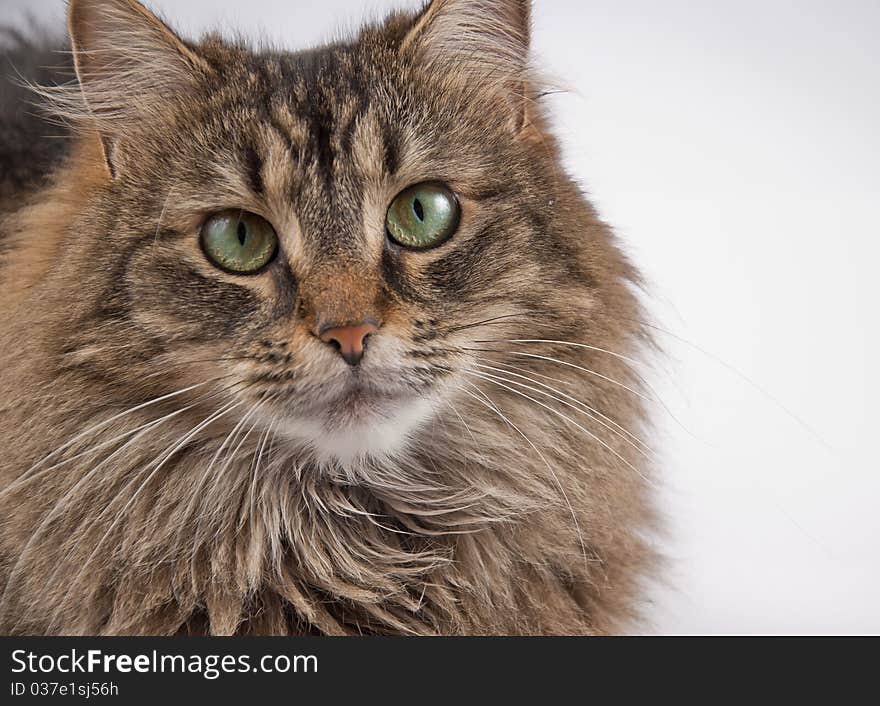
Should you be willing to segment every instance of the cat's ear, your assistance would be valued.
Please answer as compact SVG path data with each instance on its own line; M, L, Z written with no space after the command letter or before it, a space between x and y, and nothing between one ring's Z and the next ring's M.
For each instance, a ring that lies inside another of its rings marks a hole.
M135 0L69 0L68 26L79 85L91 120L101 133L109 168L113 172L113 145L132 121L137 121L139 115L174 93L186 92L208 68L207 64L161 21Z
M531 30L531 0L433 0L420 14L403 41L403 51L413 51L423 61L454 67L486 86L503 91L513 112L512 118L514 126L520 129L525 121L526 103L526 78Z

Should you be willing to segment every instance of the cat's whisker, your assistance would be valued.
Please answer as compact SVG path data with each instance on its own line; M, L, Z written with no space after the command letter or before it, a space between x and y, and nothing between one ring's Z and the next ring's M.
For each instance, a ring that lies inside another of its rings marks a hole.
M446 401L447 405L451 408L458 418L471 438L474 444L474 448L480 448L480 445L477 440L469 426L451 400L447 399ZM467 462L467 458L465 454L465 463Z
M558 325L553 322L547 322L543 323L534 321L534 315L524 312L516 314L512 314L505 317L498 317L470 324L464 325L464 330L485 326L503 326L511 324L525 324L531 326L543 326L552 328ZM454 332L460 329L454 328L449 331Z
M641 455L648 459L655 453L644 441L596 409L579 400L556 389L525 376L510 372L491 366L475 363L477 367L503 373L507 376L512 376L529 381L544 388L550 392L512 380L508 377L486 374L497 379L551 398L587 416L600 424L633 448Z
M528 317L520 312L498 316L450 328L445 331L447 335L465 330L495 323L506 323L512 319L518 319L522 321L528 321Z
M603 348L587 344L569 341L548 339L526 338L520 339L512 339L478 340L473 342L478 344L495 343L538 344L551 344L569 346L603 353L621 360L636 366L646 365L643 361Z
M265 400L267 393L263 393L262 397L250 407L225 438L213 456L201 478L184 513L187 518L192 516L198 502L205 500L202 496L202 492L214 466L227 447L231 449L232 444L235 444L241 431L250 419L260 408ZM244 443L255 428L256 422L243 437L236 447L228 453L221 469L215 477L214 489L219 486L219 479L223 476ZM197 547L199 542L195 540L190 558L192 576L197 575ZM197 520L193 535L198 540L201 534L204 514L200 514ZM181 542L182 537L179 533L177 543ZM220 531L219 527L215 530L215 534Z
M254 431L259 420L255 420L246 433L242 435L234 449L232 449L232 444L235 444L241 429L243 429L247 422L261 408L266 396L269 393L264 393L261 399L254 403L242 418L238 425L239 431L234 431L229 446L230 450L227 454L222 466L214 478L215 487L220 486L220 481L224 476L231 465L234 461L242 446ZM203 485L210 473L211 467L209 466L201 482L199 490L197 490L196 495L200 494ZM200 517L197 524L195 535L198 536L201 531L202 518ZM221 508L214 508L218 510Z
M633 365L647 367L648 364L631 357L592 345L569 341L548 339L507 339L509 340L486 341L479 341L475 343L530 343L554 345L562 345L599 352L619 359ZM694 438L700 440L697 436L682 423L645 377L636 370L632 370L639 381L653 396L645 398L658 404L676 424ZM527 354L520 352L521 356Z
M28 552L42 532L56 516L66 509L75 498L79 490L88 486L89 481L107 464L155 428L192 408L195 405L190 405L140 427L140 432L136 434L112 453L97 464L75 484L59 498L49 511L45 513L39 525L31 535L23 550L19 554L19 558L10 571L0 602L0 615L5 610L7 596L17 577L17 571Z
M255 497L257 481L259 476L259 471L270 435L272 434L278 419L273 419L261 435L256 448L251 470L251 478L248 491L248 512L247 517L250 518L254 516L255 508ZM245 520L245 514L240 517L239 530L243 528Z
M157 460L152 466L148 465L117 494L116 498L121 497L122 493L145 476L147 477L141 482L126 504L116 515L72 581L69 582L67 592L57 606L50 623L53 629L57 622L59 611L66 605L68 596L88 569L106 541L123 519L142 491L171 458L193 438L204 429L230 412L241 406L242 402L233 401L224 405L218 410L198 424L175 443L170 446L161 455L161 460ZM89 526L90 528L103 519L106 513L112 506L113 502L109 502L104 510ZM56 576L54 571L50 581Z
M42 478L52 471L84 457L92 455L98 451L109 446L145 428L153 426L156 422L153 420L116 436L111 439L91 446L83 451L48 466L33 466L18 477L11 483L0 490L0 499L9 493L27 484ZM220 389L198 396L190 405L179 411L180 413L196 407L205 401L212 399L233 389L243 383L239 381ZM205 384L216 382L231 376L225 376L208 380ZM117 415L118 419L135 410L129 410L129 412ZM96 434L100 429L93 429Z
M503 351L488 349L474 349L472 348L468 350L498 354L506 354L535 359L539 359L580 370L588 374L604 380L629 392L643 400L650 402L654 401L652 398L622 382L586 367L571 362L558 359L553 357L516 351Z
M605 312L595 312L600 315L615 321L626 321L665 335L695 351L724 368L758 392L758 393L778 407L785 414L802 428L816 441L832 453L837 453L832 445L809 424L769 391L736 367L716 354L697 344L681 336L658 325L638 319L611 315ZM692 437L703 443L708 443L692 432L674 417L672 418Z
M503 343L526 344L543 344L565 346L602 353L625 362L633 366L647 368L648 364L635 358L593 345L564 340L528 338L521 339L506 339L475 341L475 343ZM666 407L662 400L644 376L634 369L633 373L644 386L653 394L656 401Z
M38 465L53 457L59 453L94 431L103 428L122 417L150 406L181 395L205 385L212 381L206 381L188 386L170 393L165 394L137 405L115 415L95 425L76 435L67 442L57 449L43 457L37 464Z
M552 476L559 491L566 504L578 537L584 563L585 572L589 573L589 566L590 562L582 530L573 506L558 476L544 455L525 433L520 430L498 407L478 386L468 381L463 381L481 395L478 396L462 388L461 391L473 398L499 416L505 423L519 434L534 451L546 467Z
M190 405L158 420L152 420L98 444L92 446L85 450L47 467L43 468L32 474L17 478L14 482L0 491L0 498L21 485L38 480L54 470L64 466L86 456L92 455L104 448L112 446L117 442L136 434L142 430L149 430L170 418L191 409L194 405Z
M174 361L170 362L163 361L161 370L148 374L140 376L141 381L168 374L168 367L172 368L196 363L219 362L230 360L249 359L251 356L232 357L234 356L216 358L195 360ZM33 405L44 400L54 400L58 399L58 394L54 392L39 396L29 395L12 404L0 408L0 413L12 411L24 405ZM201 385L209 384L233 376L228 374L205 380ZM96 411L111 408L115 406L122 406L117 404L108 403L96 408ZM129 344L118 348L136 348L135 344ZM114 350L116 347L109 347L108 350ZM151 400L150 404L160 400ZM185 391L177 391L181 394Z
M521 392L510 386L493 379L482 373L472 372L467 372L465 373L483 379L490 383L503 388L536 404L545 409L558 416L584 433L594 440L645 481L651 484L651 481L617 451L603 440L579 423L563 413Z
M80 441L108 426L114 422L133 413L159 403L164 402L223 378L216 378L183 388L174 392L165 394L130 408L90 427L84 431L77 434L52 452L44 456L15 479L11 484L0 490L0 498L29 480L38 471L42 474L41 469L46 462L62 453ZM67 461L51 466L47 471L64 464ZM75 458L88 454L89 450L74 457Z
M511 364L507 362L483 357L478 357L477 359L499 365L506 369L517 371L521 373L525 373L534 378L540 378L564 385L569 386L573 385L572 381L546 375L524 367Z

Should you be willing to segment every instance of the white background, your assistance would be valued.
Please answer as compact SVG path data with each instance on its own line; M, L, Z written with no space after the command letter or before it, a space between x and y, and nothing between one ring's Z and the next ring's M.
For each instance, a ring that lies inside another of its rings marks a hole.
M570 166L650 279L652 310L660 325L689 343L659 333L668 355L655 371L656 389L672 415L660 408L658 449L664 478L663 505L671 528L662 546L671 560L667 586L654 589L653 624L641 630L665 633L880 633L880 465L877 460L878 322L880 247L880 3L875 0L708 0L699 3L676 0L535 0L535 60L569 92L549 98ZM295 49L348 32L363 19L413 2L334 0L153 0L147 3L186 35L197 36L207 28L266 38ZM63 27L61 0L0 0L3 20L20 21L25 11Z

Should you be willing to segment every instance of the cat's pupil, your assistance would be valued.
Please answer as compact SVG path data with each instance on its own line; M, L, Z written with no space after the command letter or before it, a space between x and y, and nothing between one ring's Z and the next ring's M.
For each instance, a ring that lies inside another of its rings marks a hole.
M415 199L413 203L413 209L417 217L420 221L424 221L424 209L422 204L419 199Z
M240 221L237 227L237 235L240 245L244 246L247 234L247 230L245 224Z

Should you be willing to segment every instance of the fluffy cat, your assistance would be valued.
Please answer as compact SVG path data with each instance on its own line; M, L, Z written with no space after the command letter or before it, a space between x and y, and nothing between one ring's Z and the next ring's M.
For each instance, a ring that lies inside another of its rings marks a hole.
M2 100L0 276L4 308L0 344L0 632L12 634L598 634L626 630L637 616L640 583L654 560L645 535L653 523L643 385L635 359L647 340L639 325L638 276L562 164L539 104L540 85L529 68L529 0L435 0L418 13L397 13L350 40L302 52L257 51L213 37L186 43L135 0L70 0L68 20L77 80L40 89L58 127L31 115L9 81ZM21 72L46 62L22 38L8 51Z

